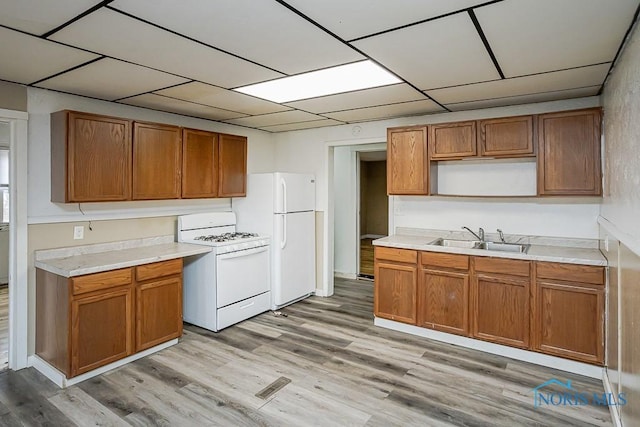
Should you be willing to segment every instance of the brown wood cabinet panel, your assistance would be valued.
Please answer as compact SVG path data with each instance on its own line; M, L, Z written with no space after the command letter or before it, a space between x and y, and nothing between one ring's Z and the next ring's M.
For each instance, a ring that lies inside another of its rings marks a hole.
M534 116L519 116L514 117L491 119L479 121L479 144L481 156L502 157L521 157L534 155Z
M430 133L429 140L429 150L430 158L439 160L456 159L477 155L476 124L475 120L466 122L460 122L432 125L429 126Z
M216 133L190 129L183 129L182 144L182 198L209 198L216 197L218 192L218 137Z
M387 129L387 194L429 195L429 165L427 149L427 126L417 126L415 127L393 128Z
M529 261L506 259L506 258L479 257L474 257L475 271L479 272L503 274L507 275L522 276L530 277L531 264Z
M572 264L545 262L536 262L536 275L537 279L551 279L567 281L600 285L604 285L605 281L605 267Z
M79 202L119 201L131 199L131 124L129 120L70 111L61 111L51 114L51 201L60 203Z
M468 319L469 307L469 273L442 271L431 269L422 269L418 286L417 317L417 325L451 333L467 336L469 335L469 323Z
M434 266L440 268L446 268L468 270L469 266L469 256L465 255L452 254L448 253L425 252L421 252L421 265L426 266Z
M530 279L515 279L497 275L481 274L476 274L472 283L472 296L473 300L472 317L472 335L477 338L502 344L523 348L529 348L530 324Z
M68 314L70 292L69 279L54 274L36 267L36 344L35 351L38 356L66 375L70 376L70 359L69 334L70 326Z
M131 268L125 268L123 269L115 270L92 274L75 277L70 279L72 286L73 294L77 295L128 284L132 283L132 277Z
M178 258L170 260L147 264L142 265L135 267L136 280L137 282L173 275L177 275L182 273L183 262L182 258Z
M246 196L247 147L247 138L242 136L219 134L218 138L219 156L218 170L219 174L218 180L219 184L218 193L218 197L231 197Z
M575 284L559 283L543 280L537 282L537 305L535 309L534 348L539 351L549 354L581 361L589 363L602 364L604 360L604 340L603 336L604 318L604 291L603 287Z
M392 261L396 262L413 263L415 264L417 261L417 251L413 250L401 249L388 247L374 246L375 259L382 260Z
M417 265L395 264L376 261L374 268L375 272L374 303L374 312L375 316L406 323L412 324L416 324L416 299L417 277Z
M180 275L136 285L136 344L135 351L138 352L178 337L182 336L182 280Z
M182 151L181 132L180 127L159 124L134 122L133 149L133 200L174 199L180 198L181 192L181 168L182 164L181 155Z
M71 376L75 376L123 358L133 353L132 294L132 286L126 286L91 296L76 299L71 302Z
M538 195L588 195L601 196L602 190L600 157L601 149L601 114L600 109L584 110L546 114L538 116Z

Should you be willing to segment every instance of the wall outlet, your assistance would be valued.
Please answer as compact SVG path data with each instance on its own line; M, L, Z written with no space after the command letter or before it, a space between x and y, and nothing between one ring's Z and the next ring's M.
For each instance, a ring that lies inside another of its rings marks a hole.
M84 226L74 226L74 233L73 238L76 240L85 238L84 237Z

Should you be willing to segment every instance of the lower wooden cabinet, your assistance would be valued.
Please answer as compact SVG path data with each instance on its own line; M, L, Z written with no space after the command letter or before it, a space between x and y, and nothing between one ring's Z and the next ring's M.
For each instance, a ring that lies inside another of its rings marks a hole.
M36 269L36 354L70 378L87 372L180 336L182 332L182 258L134 267L69 278L62 277L40 269Z
M411 324L416 324L416 294L418 270L416 265L417 257L417 251L387 248L375 248L374 274L375 280L374 305L374 316Z

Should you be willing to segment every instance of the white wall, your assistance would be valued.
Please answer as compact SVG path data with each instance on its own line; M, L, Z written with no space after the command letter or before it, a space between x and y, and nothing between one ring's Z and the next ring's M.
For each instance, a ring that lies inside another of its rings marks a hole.
M28 168L29 172L28 193L28 209L29 223L44 223L76 221L86 219L114 219L173 215L202 210L230 209L230 199L186 200L151 201L106 203L82 203L81 208L88 215L83 217L78 208L78 204L68 204L52 203L50 199L50 113L61 110L68 109L140 120L171 124L201 129L248 136L248 173L272 172L274 164L274 146L272 134L265 132L231 125L102 101L35 88L28 88L28 111L29 115L28 136Z

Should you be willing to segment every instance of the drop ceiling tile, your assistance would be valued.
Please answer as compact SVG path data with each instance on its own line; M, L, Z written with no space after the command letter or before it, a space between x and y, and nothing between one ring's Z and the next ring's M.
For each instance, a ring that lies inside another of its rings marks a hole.
M388 118L423 114L427 114L444 111L439 105L430 100L422 100L381 106L358 109L329 113L323 114L327 117L347 122L355 122Z
M29 84L52 75L97 58L99 56L89 53L5 28L0 27L0 59L0 79L25 84Z
M41 35L67 22L71 19L98 4L102 0L59 0L53 1L31 0L0 0L0 24L36 35Z
M116 58L176 74L185 77L225 87L234 87L276 78L283 75L273 71L200 44L108 9L102 9L88 15L56 33L51 38L71 45L80 47Z
M291 107L314 113L320 113L376 106L416 100L423 100L427 98L407 84L397 84L388 86L350 92L287 103Z
M166 97L154 94L145 94L125 99L118 102L131 105L180 114L215 120L225 120L243 117L244 114L202 105Z
M191 0L116 0L112 6L162 26L264 65L287 74L293 74L365 59L361 54L339 41L276 1L236 0L219 0L213 1Z
M421 89L428 89L465 84L497 79L499 76L468 14L462 13L354 42L356 46L409 82Z
M342 122L330 119L324 119L322 120L315 120L306 122L294 123L280 125L261 127L260 129L267 131L274 132L281 132L299 130L331 126L340 125L344 123Z
M309 121L321 120L326 118L323 117L297 110L289 111L267 114L231 120L226 120L226 122L245 126L263 128L263 127L287 124Z
M227 109L244 113L250 115L257 115L289 110L292 108L230 90L197 82L190 83L162 90L155 92L161 95L211 106Z
M446 107L453 111L460 111L505 106L543 102L583 97L594 96L599 92L601 85L565 90L531 94L509 97L481 100L461 103L447 104Z
M486 0L394 0L391 8L389 0L326 0L320 1L298 0L287 0L287 3L344 39L349 40L446 14L486 2Z
M108 58L100 60L44 81L36 85L40 87L108 100L115 100L186 82L186 79L151 69Z
M600 85L604 82L611 64L599 65L521 77L447 88L427 91L428 95L442 104L447 104L530 94L533 93L546 92Z
M590 0L539 0L537 1L503 1L478 9L476 14L501 68L507 77L543 72L612 61L633 18L635 11L639 4L638 0L618 0L612 1Z

